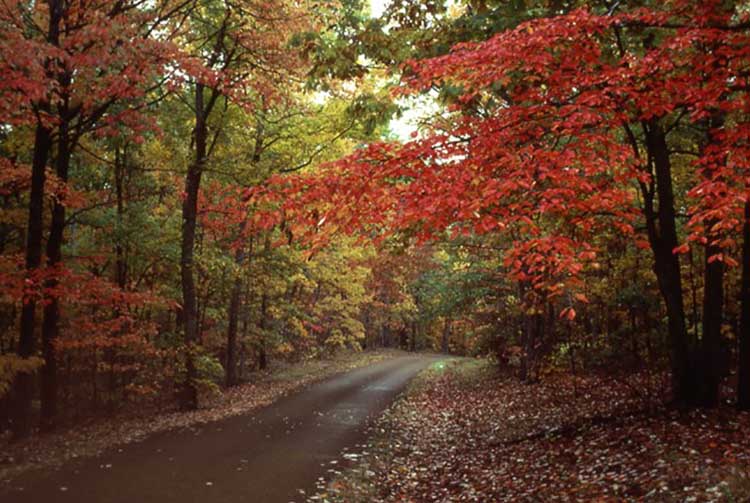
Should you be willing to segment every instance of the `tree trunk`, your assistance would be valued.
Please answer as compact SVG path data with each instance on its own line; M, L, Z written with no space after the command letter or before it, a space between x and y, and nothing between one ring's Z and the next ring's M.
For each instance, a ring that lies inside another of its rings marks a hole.
M667 312L672 374L672 383L673 397L677 403L684 406L694 402L695 375L690 362L690 354L687 335L679 255L672 252L678 245L670 158L665 134L657 120L644 124L646 145L653 163L658 204L658 211L653 209L653 193L644 193L644 211L646 219L649 240L654 256L654 270Z
M741 410L750 410L750 192L746 197L744 211L742 261L742 271L740 293L741 312L739 334L738 390L737 407Z
M41 425L43 429L51 429L54 425L57 409L57 365L55 343L59 335L60 307L60 297L53 295L46 299L42 329L42 341L44 358L45 362L41 374ZM53 207L49 236L46 249L47 266L51 271L60 267L62 262L62 248L64 235L66 210L64 201L56 200ZM62 109L60 114L61 118L58 131L56 167L56 175L65 184L68 180L71 153L66 109ZM56 271L45 283L46 291L54 291L59 285L59 278ZM70 81L66 76L65 81Z
M533 332L532 325L532 319L530 315L524 314L522 316L522 329L521 354L519 372L519 380L522 382L529 382L530 367L532 332Z
M126 146L124 146L121 153L119 147L115 147L115 160L114 169L117 225L117 233L114 250L115 254L115 281L120 291L125 291L127 286L128 269L126 247L126 241L123 236L123 230L125 211L125 180L128 163ZM117 375L115 371L117 360L117 354L115 348L111 346L105 350L105 359L108 366L108 399L107 408L110 413L114 412L116 407ZM118 319L122 314L120 309L117 305L113 311L113 316Z
M25 258L25 269L27 277L32 276L33 272L38 269L41 264L42 253L45 171L52 143L52 131L39 121L36 126L33 154ZM29 373L21 373L16 376L14 384L14 398L12 418L12 430L16 438L28 435L31 429L31 406L34 390L34 375ZM23 358L32 357L35 352L36 301L32 296L24 299L21 315L18 351L18 355ZM58 0L49 0L49 18L47 40L51 45L59 46L60 27L64 5ZM49 104L41 103L39 108L43 115L49 112ZM47 77L53 76L48 63Z
M230 303L228 315L227 347L225 376L226 386L229 387L237 383L236 365L237 339L237 334L239 311L241 303L241 295L243 288L243 283L240 271L238 271L238 275L235 279L230 298ZM256 115L257 120L252 160L255 165L259 162L264 148L264 135L265 129L264 124L259 115ZM235 257L235 262L240 269L245 259L245 254L241 246L237 251ZM247 221L244 219L240 226L240 236L242 237L246 229ZM250 251L252 254L252 239L250 245ZM247 202L246 198L243 202Z
M411 325L411 336L409 342L409 351L411 352L415 352L416 350L416 341L418 333L418 323L414 320Z
M260 370L265 370L268 364L267 357L265 339L265 333L267 329L268 296L267 292L263 292L261 300L261 308L259 328L260 328L260 339L258 345L259 351L258 364Z
M705 261L704 288L701 349L698 361L700 368L700 377L695 397L697 405L705 407L714 407L718 405L719 399L719 387L722 373L721 336L721 329L723 314L723 296L724 262L717 260L711 261L711 256L722 252L718 246L709 244L705 251Z
M231 293L228 315L227 348L226 356L225 379L226 386L230 387L237 384L236 361L237 336L239 312L241 300L241 294L243 286L241 278L238 274L234 281L234 284ZM237 251L237 263L241 265L241 252Z
M725 369L722 354L722 341L721 330L723 318L724 300L724 280L725 266L724 262L713 258L721 254L722 250L716 243L722 236L711 232L717 222L710 220L706 224L706 236L707 242L704 253L704 288L703 292L702 333L700 352L694 355L698 373L699 381L696 389L695 404L704 407L717 407L720 397L720 382ZM716 113L706 121L707 133L704 148L717 142L714 131L723 126L724 122L723 114ZM709 180L713 175L707 172L703 175Z
M45 171L52 143L51 131L39 123L36 128L31 178L25 259L26 276L30 276L41 266L43 230ZM15 437L27 436L31 429L31 404L34 392L34 375L26 372L17 374L13 387L14 395L12 410L12 429ZM24 300L21 313L18 355L23 358L28 358L34 355L36 350L35 336L36 314L36 302L33 294Z
M118 286L121 290L125 290L127 282L128 267L127 264L126 252L121 233L122 229L125 210L124 203L125 197L124 193L125 173L128 163L126 150L124 148L121 156L119 149L116 149L115 168L115 182L116 202L117 220L119 234L115 246L115 254L116 258L115 267L115 280Z
M181 272L181 283L183 300L182 311L184 330L184 338L187 348L185 385L181 399L181 405L183 409L188 410L196 409L198 405L197 389L195 383L197 376L194 359L194 352L199 341L196 290L194 275L194 256L198 203L198 195L203 168L206 160L207 146L207 128L203 98L204 85L197 83L195 91L194 161L189 165L185 181L185 188L182 209L182 231L180 268Z
M451 332L451 324L450 319L446 317L444 321L444 326L442 336L441 347L441 351L447 354L450 352L449 343Z
M240 346L240 355L239 378L243 379L245 375L245 371L247 367L248 348L246 344L250 337L251 317L249 306L251 303L251 291L246 281L243 285L245 302L248 304L245 309L241 309L242 335L241 339L243 342Z

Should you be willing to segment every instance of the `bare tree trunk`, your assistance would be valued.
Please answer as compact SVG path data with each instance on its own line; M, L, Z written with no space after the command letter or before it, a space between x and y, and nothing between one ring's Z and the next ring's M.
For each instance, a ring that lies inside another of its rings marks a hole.
M228 315L227 346L225 376L226 386L234 386L237 382L237 376L236 372L237 332L239 312L241 301L241 295L243 288L243 283L240 270L235 278L230 298L230 303ZM259 113L256 117L257 119L253 152L252 161L257 164L260 160L264 147L265 129L263 121ZM245 259L245 252L241 246L236 252L235 259L238 269L242 266ZM247 224L246 220L240 224L240 236L244 234ZM250 253L252 253L252 239L250 245Z
M243 287L243 283L239 273L234 282L231 293L228 314L227 345L225 375L225 383L227 387L234 386L237 382L237 374L236 370L237 364L236 360L237 338L239 312L241 301L241 294ZM239 250L235 259L238 264L242 264L242 254Z
M43 351L45 363L42 369L41 396L41 426L45 429L51 429L54 425L55 417L57 413L57 366L55 346L55 342L59 335L60 307L60 299L56 296L50 296L44 308L44 316L42 328L42 337ZM50 229L46 252L47 258L47 265L51 270L60 267L62 260L62 246L64 237L66 209L63 202L56 200L53 207ZM60 111L61 121L58 127L58 134L56 168L56 175L64 183L68 181L71 151L66 109L63 105ZM49 291L53 291L59 286L59 278L54 274L45 283L45 288ZM70 78L66 76L63 82L69 82Z
M414 352L416 351L416 341L418 333L418 328L419 326L417 321L413 321L411 325L411 336L409 342L409 351Z
M723 292L724 262L717 260L710 261L712 256L721 252L720 247L713 245L707 245L705 252L704 289L701 349L699 362L700 366L700 378L696 392L696 404L705 407L714 407L718 405L719 399L719 387L722 373L721 366L721 328L723 313Z
M119 149L116 150L115 167L115 183L116 203L117 221L121 232L125 211L125 199L124 188L126 172L128 166L127 153L124 147L121 155ZM115 266L115 280L119 288L122 290L126 289L128 269L125 246L119 236L115 246L115 253L116 257Z
M184 329L184 339L187 347L186 370L186 376L181 405L184 410L196 409L198 405L198 397L195 382L197 375L193 354L199 341L196 290L194 275L194 250L196 233L198 202L198 195L202 173L206 159L207 149L207 128L203 95L204 91L204 85L197 82L195 92L194 160L189 166L185 181L185 192L182 209L181 274L181 283L183 299L182 314Z
M723 319L724 301L724 282L725 266L724 262L715 258L722 253L721 247L715 242L721 237L711 232L716 222L709 220L706 224L706 232L707 244L705 248L704 265L704 290L702 320L703 328L700 349L700 353L696 353L695 358L696 364L699 368L698 376L699 380L696 391L695 404L705 407L716 407L719 402L720 381L725 370L723 365L721 328ZM714 130L724 125L724 117L717 112L705 123L708 130L706 137L706 147L716 142ZM705 177L710 178L712 174L706 172Z
M33 153L25 259L25 270L28 277L41 265L42 253L45 171L52 145L52 131L39 121L36 127ZM14 384L14 398L12 418L12 430L16 438L28 435L31 429L31 404L34 392L34 375L26 372L17 375ZM35 352L36 300L32 297L24 298L21 314L18 355L23 358L30 358ZM49 20L46 40L52 45L59 46L60 27L64 5L60 0L49 0ZM43 102L39 107L42 113L49 112L49 105ZM48 69L48 77L52 74Z
M31 180L25 263L26 274L29 276L41 266L43 230L45 171L52 143L50 130L39 123L36 128ZM23 372L15 376L11 425L15 438L29 435L31 428L31 404L34 392L34 375ZM33 296L24 299L21 314L18 355L23 358L28 358L34 355L36 350L35 332L36 318L36 302Z
M115 281L120 290L124 291L127 286L128 269L126 247L122 233L125 210L125 179L128 166L127 147L123 146L122 154L119 147L115 147L115 162L114 167L116 210L118 229L114 250L115 254ZM107 409L112 414L116 407L117 375L115 368L117 361L117 354L114 347L108 347L105 351L105 359L108 366L108 398ZM113 316L118 317L122 314L119 307L114 307Z
M744 211L742 262L742 271L740 293L741 312L739 334L739 349L737 405L740 410L750 410L750 194L747 194Z
M446 354L450 352L449 343L451 332L451 323L450 319L446 317L444 321L444 326L442 336L441 347L441 351Z
M522 329L521 354L519 372L519 380L522 382L528 382L529 378L529 370L530 350L532 335L532 323L530 315L522 315L523 324Z
M654 210L653 192L644 190L645 213L649 240L654 256L654 270L667 312L672 374L672 389L674 398L677 403L684 406L694 402L695 380L694 371L690 362L690 352L686 326L679 255L672 252L678 245L671 166L666 136L657 120L643 124L649 156L652 160L655 175L656 193L658 197L658 210Z
M265 333L267 329L268 320L267 319L268 303L269 301L267 292L264 291L261 299L261 308L259 328L260 328L260 339L258 342L258 365L260 370L265 370L268 363L266 349Z

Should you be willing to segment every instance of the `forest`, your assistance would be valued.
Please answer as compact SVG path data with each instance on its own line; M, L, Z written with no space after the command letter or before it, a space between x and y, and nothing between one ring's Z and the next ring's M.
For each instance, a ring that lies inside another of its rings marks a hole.
M3 0L0 4L0 445L9 446L89 424L111 424L133 412L191 414L221 398L242 396L248 382L259 388L274 367L293 368L390 349L465 358L450 373L461 382L461 364L486 384L523 402L523 389L555 393L556 387L588 400L586 421L595 426L638 414L675 418L690 426L698 414L731 430L732 439L710 440L743 471L745 495L750 493L750 344L750 4L740 0L389 0ZM467 501L460 493L410 493L396 491L379 496L389 501ZM627 393L628 410L611 411L608 394ZM622 498L668 501L644 490ZM462 386L442 375L434 378L448 390ZM485 412L505 410L500 392ZM491 491L475 501L506 501ZM524 426L522 438L535 442L538 434ZM579 501L611 501L594 492ZM451 406L462 402L432 390Z

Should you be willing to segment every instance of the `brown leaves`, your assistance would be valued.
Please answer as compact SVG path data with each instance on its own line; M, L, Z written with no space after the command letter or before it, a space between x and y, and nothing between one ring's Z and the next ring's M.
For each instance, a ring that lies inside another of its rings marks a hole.
M547 382L527 385L497 376L494 367L471 360L449 362L446 371L435 369L421 376L411 391L384 416L377 425L374 449L337 482L346 482L335 501L496 501L720 501L732 494L739 499L745 495L750 477L750 441L747 437L750 416L727 410L679 415L662 411L653 416L642 412L643 404L627 386L591 377L576 380L566 375L552 376Z

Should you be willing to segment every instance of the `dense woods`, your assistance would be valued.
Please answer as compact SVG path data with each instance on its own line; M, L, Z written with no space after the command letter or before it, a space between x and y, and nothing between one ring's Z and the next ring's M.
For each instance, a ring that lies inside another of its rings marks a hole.
M7 0L0 7L0 427L20 437L82 418L115 413L134 404L195 409L207 395L242 382L274 360L297 361L328 356L343 348L393 347L487 356L532 385L554 372L648 375L641 393L666 395L676 408L750 407L750 8L743 2L712 0L632 1L505 0L468 2L392 1L377 18L360 1L326 2L275 0L49 0L42 2ZM412 106L422 119L408 140L388 123Z

